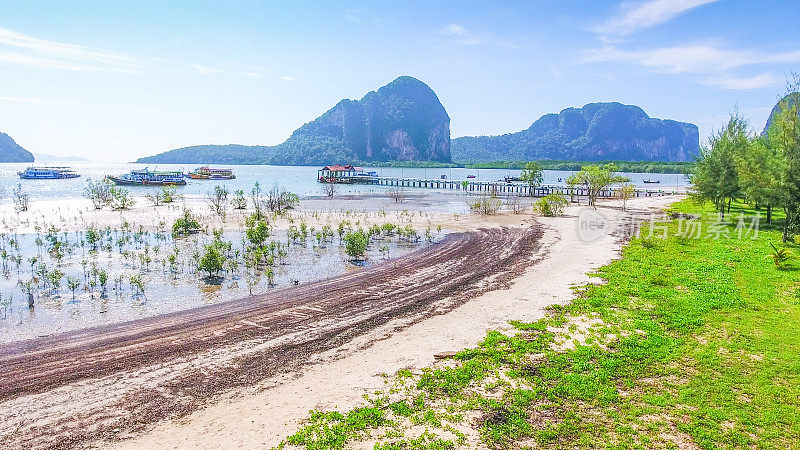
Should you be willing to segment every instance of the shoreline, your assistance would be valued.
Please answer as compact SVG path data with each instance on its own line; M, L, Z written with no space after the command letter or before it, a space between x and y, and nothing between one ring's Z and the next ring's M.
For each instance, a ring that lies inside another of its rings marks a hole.
M103 448L187 448L272 447L295 431L310 410L346 410L364 404L363 395L384 388L385 374L392 374L402 369L417 371L434 363L436 354L444 354L470 347L484 338L487 331L509 329L508 320L534 321L544 317L547 305L569 303L574 296L573 287L595 282L586 272L606 264L617 257L626 236L622 234L607 237L591 245L579 245L574 240L574 219L581 207L571 207L563 218L537 218L544 230L540 249L529 257L528 268L505 289L490 291L453 310L412 324L390 323L341 347L317 355L312 365L298 372L273 378L251 387L231 392L215 402L182 419L162 422L143 433L121 436L104 444ZM676 199L663 197L634 201L631 206L640 221L643 214L660 210ZM600 208L604 212L620 220L623 216L619 210ZM401 332L394 328L403 325Z

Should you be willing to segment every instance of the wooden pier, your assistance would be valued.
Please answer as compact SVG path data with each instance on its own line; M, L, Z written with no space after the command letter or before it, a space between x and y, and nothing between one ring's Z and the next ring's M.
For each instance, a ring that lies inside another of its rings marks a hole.
M523 196L542 197L552 194L560 194L568 198L588 196L589 187L581 186L572 187L561 185L551 185L531 186L520 182L512 183L501 181L480 181L469 179L464 180L407 178L375 176L355 176L351 177L337 177L332 181L336 183L353 184L365 184L398 188L435 189L462 191L479 194L494 194L504 196ZM685 191L673 188L669 189L635 187L634 197L643 197L673 195L685 193ZM616 194L620 187L609 187L601 191L599 197L604 198L620 197Z

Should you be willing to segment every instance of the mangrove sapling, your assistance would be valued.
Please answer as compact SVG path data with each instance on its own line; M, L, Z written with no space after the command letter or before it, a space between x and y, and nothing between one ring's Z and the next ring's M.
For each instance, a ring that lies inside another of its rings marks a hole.
M543 216L550 217L561 216L568 202L564 196L554 193L546 196L538 200L534 205L534 210Z
M89 179L84 188L84 197L88 198L92 203L94 208L97 210L101 209L105 206L110 204L112 200L111 187L112 187L109 181L105 179L98 181L96 181Z
M400 203L404 202L405 198L405 191L399 188L392 188L387 191L388 196L393 199L396 203Z
M198 263L198 268L207 274L206 281L216 281L220 273L224 268L227 253L231 251L232 244L222 240L222 230L214 230L214 240L209 244L204 247L204 252Z
M134 274L129 277L129 283L133 292L134 297L142 297L146 299L145 290L145 282L141 274Z
M115 294L118 298L121 294L122 285L124 281L124 276L121 274L114 278L114 288Z
M36 288L36 282L32 279L22 283L21 281L20 283L22 291L25 293L28 300L28 305L29 309L34 307L34 292Z
M231 205L233 209L238 210L242 210L246 209L247 205L247 201L244 194L244 191L240 189L235 191L233 196L231 200Z
M495 193L489 195L482 195L477 199L469 202L470 210L481 215L493 215L497 214L502 203Z
M251 190L251 201L253 204L254 210L254 214L257 219L263 219L263 212L264 204L263 197L260 185L257 181L254 186Z
M381 229L384 235L389 236L393 236L398 227L394 223L387 223L382 224Z
M175 237L187 236L199 232L201 228L201 225L198 219L188 208L184 208L181 217L177 218L173 224L172 229L172 236Z
M62 278L64 273L56 268L47 273L48 282L51 288L51 292L54 296L58 296L58 291L60 287Z
M165 204L170 204L181 197L181 196L177 194L174 186L163 186L161 190L161 202Z
M299 202L299 196L284 189L280 189L276 184L268 193L266 205L271 212L278 215L282 215L288 210L293 209Z
M207 194L207 201L211 210L219 216L224 217L226 213L227 201L229 193L228 189L220 185L216 185L213 191Z
M309 234L308 225L304 222L306 221L301 221L299 229L300 234L302 243L303 242L304 244Z
M107 272L106 271L101 269L98 273L98 280L101 290L101 298L104 298L106 295L106 289L108 278Z
M321 189L324 195L328 198L333 198L336 193L338 189L336 184L332 182L328 182L330 183L323 183L322 187Z
M363 261L369 240L368 236L361 228L356 231L351 231L346 234L344 238L346 255L350 256L352 261Z
M156 192L151 192L146 195L147 200L154 206L157 207L163 204L163 200L162 191L154 191Z
M263 218L259 218L255 213L246 219L246 225L245 236L252 246L257 248L261 248L269 237L270 235L270 228L268 222Z
M135 200L130 196L130 192L128 190L114 186L110 187L112 199L110 203L112 209L116 211L128 210L135 205Z
M6 320L9 312L12 298L11 296L4 298L3 297L1 292L0 295L0 306L3 310L4 320Z
M71 291L73 302L75 299L75 291L79 288L81 283L80 279L79 279L75 277L67 277L67 281L66 279L68 289Z
M320 231L318 231L315 235L316 243L316 247L324 247L324 237L322 232Z
M525 207L520 200L518 196L512 196L505 201L507 209L511 211L515 214L521 214L525 211Z
M23 212L28 210L29 202L30 199L29 194L23 191L21 184L19 184L12 190L13 196L13 201L17 212Z

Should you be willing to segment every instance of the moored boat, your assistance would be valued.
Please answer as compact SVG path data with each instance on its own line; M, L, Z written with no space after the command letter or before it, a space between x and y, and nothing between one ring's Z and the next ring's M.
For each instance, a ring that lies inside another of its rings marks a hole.
M219 168L209 168L207 165L196 169L188 174L188 177L192 179L209 180L226 180L235 179L235 175L231 169Z
M22 179L68 179L80 177L80 174L77 173L72 169L68 167L38 167L32 166L25 169L26 171L18 172L18 176Z
M642 182L646 184L656 184L660 183L660 180L643 180Z
M151 171L147 168L143 169L130 171L130 173L117 176L107 176L108 179L118 185L160 186L168 186L185 185L186 183L182 172L176 171Z

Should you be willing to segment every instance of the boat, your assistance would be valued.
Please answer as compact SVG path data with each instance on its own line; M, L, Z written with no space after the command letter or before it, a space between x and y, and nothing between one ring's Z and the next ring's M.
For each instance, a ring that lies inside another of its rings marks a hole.
M236 179L231 169L211 168L204 166L196 169L188 174L187 176L192 179L209 180L225 180Z
M107 176L108 179L118 185L160 186L181 186L186 184L183 173L179 171L151 171L147 168L143 169L130 171L130 173L118 176Z
M658 180L642 180L643 183L648 184L657 184L661 182Z
M69 167L38 167L32 166L27 168L23 172L18 172L18 176L22 179L68 179L81 177L81 176Z
M471 174L469 176L468 174L466 178L471 179L477 178L476 177L476 176Z

